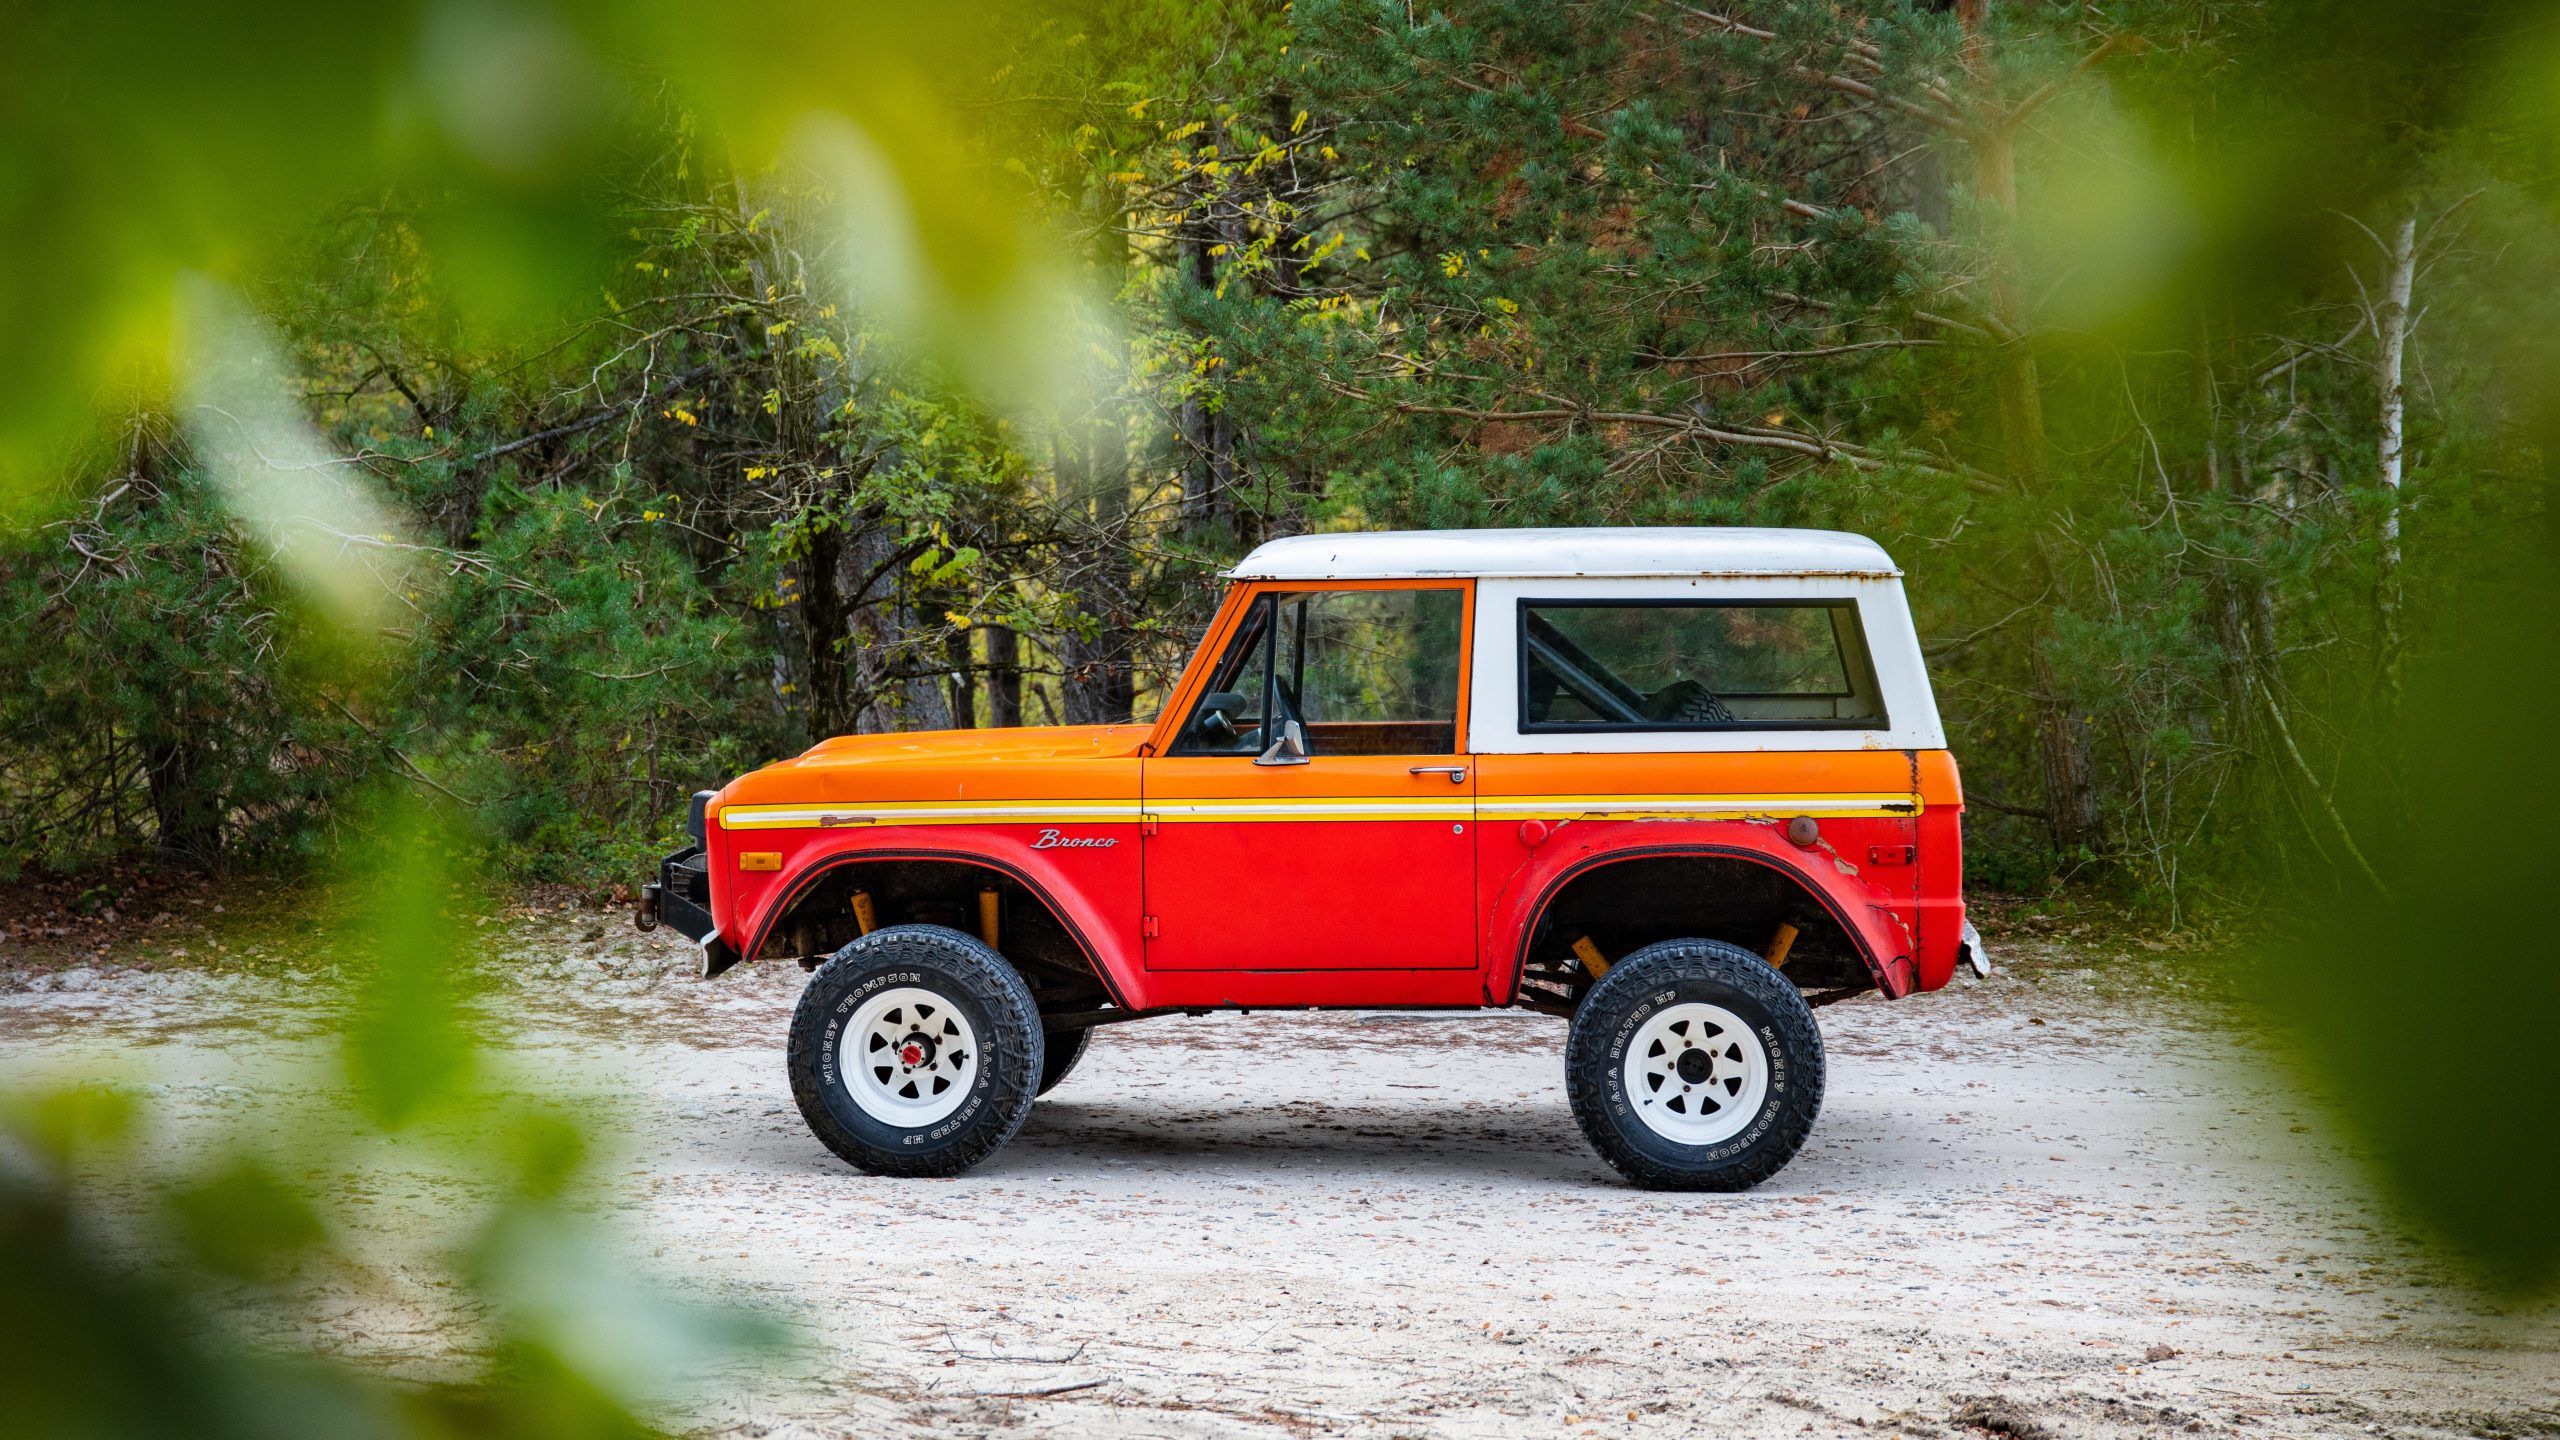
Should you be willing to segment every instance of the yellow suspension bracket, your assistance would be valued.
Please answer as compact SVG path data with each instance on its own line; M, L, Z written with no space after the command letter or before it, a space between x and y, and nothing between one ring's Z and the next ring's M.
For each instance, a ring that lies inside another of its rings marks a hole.
M1572 944L1572 950L1592 977L1597 978L1604 976L1610 967L1610 962L1587 934L1576 939Z
M997 889L983 889L979 894L979 921L980 937L990 949L1000 949L1000 929L1001 897Z
M855 890L850 899L851 908L861 934L868 935L877 928L877 916L872 896L867 891Z
M1799 934L1798 928L1790 924L1781 923L1764 953L1764 959L1775 968L1783 968L1789 956L1792 946Z

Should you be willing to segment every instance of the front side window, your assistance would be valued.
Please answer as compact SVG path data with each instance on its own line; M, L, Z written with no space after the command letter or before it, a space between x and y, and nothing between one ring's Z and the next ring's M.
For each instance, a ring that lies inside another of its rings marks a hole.
M1277 722L1298 721L1310 755L1443 755L1455 753L1464 596L1457 588L1301 590L1258 596L1217 664L1169 752L1174 755L1258 755L1267 747Z
M1756 602L1523 601L1520 607L1520 727L1525 732L1885 728L1885 715L1854 601Z

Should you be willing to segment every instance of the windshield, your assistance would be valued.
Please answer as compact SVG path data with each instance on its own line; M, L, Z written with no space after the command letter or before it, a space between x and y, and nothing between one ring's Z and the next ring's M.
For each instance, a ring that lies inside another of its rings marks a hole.
M1298 721L1310 755L1441 755L1455 752L1465 593L1454 586L1414 586L1274 592L1258 597L1220 658L1170 751L1172 755L1258 754L1271 738L1270 721Z

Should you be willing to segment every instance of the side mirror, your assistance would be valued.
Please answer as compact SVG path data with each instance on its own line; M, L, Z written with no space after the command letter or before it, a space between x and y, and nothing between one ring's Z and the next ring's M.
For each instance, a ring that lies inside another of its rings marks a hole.
M1253 763L1262 766L1304 765L1310 762L1300 722L1289 720L1278 725L1276 740Z

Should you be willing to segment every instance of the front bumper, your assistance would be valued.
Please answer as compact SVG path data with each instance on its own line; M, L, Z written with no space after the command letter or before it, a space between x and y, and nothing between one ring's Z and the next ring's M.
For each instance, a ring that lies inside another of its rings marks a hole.
M644 932L662 923L699 944L704 953L702 976L710 978L733 966L739 958L733 948L719 935L710 908L709 858L699 846L690 846L662 859L658 880L643 885L634 920Z
M657 880L642 887L639 915L640 928L649 929L661 922L698 943L717 930L710 911L708 859L699 846L692 846L663 858Z

